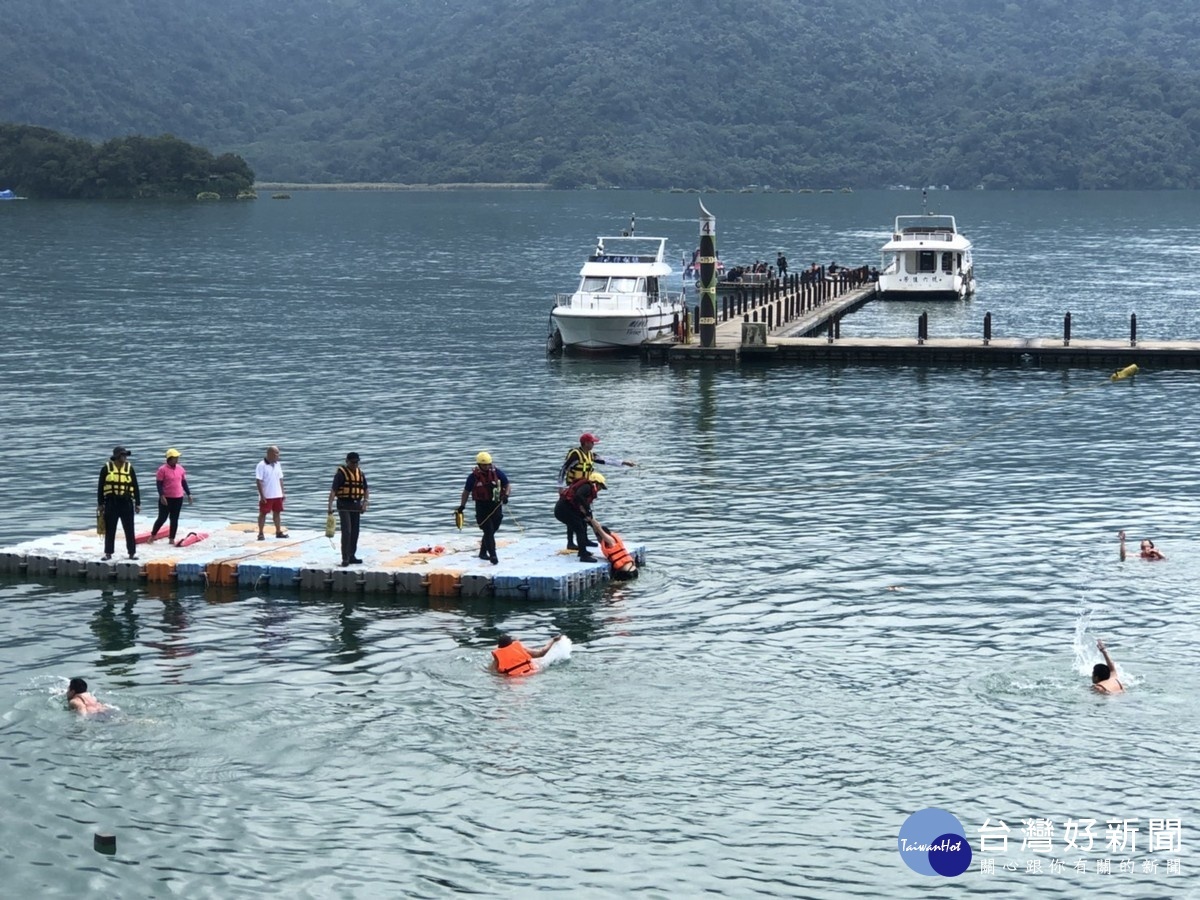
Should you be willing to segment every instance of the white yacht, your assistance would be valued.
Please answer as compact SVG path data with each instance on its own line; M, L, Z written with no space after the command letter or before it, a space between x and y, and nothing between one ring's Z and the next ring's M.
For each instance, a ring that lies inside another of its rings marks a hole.
M890 240L882 248L882 263L878 283L879 296L888 299L964 299L975 292L971 242L958 231L954 216L928 214L897 217Z
M675 323L688 313L683 293L667 291L667 282L673 270L665 260L666 237L634 237L631 229L623 236L601 236L581 269L579 286L574 293L557 295L551 314L550 350L597 352L635 348L645 340L671 333Z

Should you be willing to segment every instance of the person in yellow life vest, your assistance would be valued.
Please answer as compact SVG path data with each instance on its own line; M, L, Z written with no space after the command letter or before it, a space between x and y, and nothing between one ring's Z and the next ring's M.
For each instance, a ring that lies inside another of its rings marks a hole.
M476 456L476 465L466 479L457 512L462 514L469 496L475 500L475 515L477 524L483 533L479 553L479 559L488 559L494 565L499 563L495 536L503 520L503 506L507 504L511 489L509 479L503 471L494 465L492 457L488 451L480 451Z
M349 452L346 457L344 465L337 466L327 504L327 514L332 514L335 502L339 513L341 533L341 566L345 567L354 564L361 564L362 560L357 557L357 544L359 539L361 514L367 510L369 505L369 489L366 477L359 465L361 456L355 452Z
M532 660L543 657L563 635L555 635L544 647L530 651L519 641L507 634L501 634L498 639L498 647L492 651L492 670L506 676L520 676L530 674L538 670Z
M559 483L561 487L566 487L586 478L593 473L597 464L604 465L608 462L602 457L596 455L593 449L600 439L592 433L586 432L580 436L579 445L568 450L564 462L560 468ZM583 547L576 547L573 538L568 528L568 549L584 550L596 544L588 540ZM622 460L619 464L629 467L636 467L635 462Z
M129 460L130 451L121 445L113 447L112 455L100 471L97 492L97 513L103 515L105 527L103 560L111 559L115 546L115 531L118 520L122 526L130 559L136 559L136 540L134 530L134 513L140 513L140 492L136 474Z

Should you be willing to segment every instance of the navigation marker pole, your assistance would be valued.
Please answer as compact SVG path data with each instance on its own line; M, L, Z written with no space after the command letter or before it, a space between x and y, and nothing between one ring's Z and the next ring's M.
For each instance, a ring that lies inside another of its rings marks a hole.
M715 347L716 329L716 291L717 275L716 264L717 260L715 244L716 229L715 218L703 205L700 200L700 228L699 261L700 265L699 280L699 330L701 347L710 348Z

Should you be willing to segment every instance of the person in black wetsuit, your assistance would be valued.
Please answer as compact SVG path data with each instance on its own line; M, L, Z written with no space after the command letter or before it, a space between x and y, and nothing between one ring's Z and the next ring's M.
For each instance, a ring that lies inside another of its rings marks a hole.
M463 513L468 496L474 499L477 526L483 531L479 554L479 559L488 559L494 565L499 563L495 535L503 521L503 507L508 501L510 490L509 480L505 473L495 466L489 451L480 451L476 456L476 466L467 477L457 511Z
M136 559L136 543L134 529L134 513L140 513L140 492L136 475L129 459L130 451L119 445L113 448L112 456L100 470L97 492L97 513L103 515L104 527L104 560L111 559L115 546L115 531L118 521L122 526L130 559Z
M356 555L361 523L361 514L367 510L369 503L369 489L365 475L359 466L360 456L355 452L349 452L345 459L345 464L337 467L328 499L327 513L332 514L335 501L339 514L341 538L342 567L363 563Z
M606 489L606 479L601 473L591 472L585 477L579 479L562 489L554 510L555 519L567 525L569 546L577 548L579 561L596 562L597 558L588 551L587 528L590 524L598 537L602 539L604 530L592 515L592 504L600 490Z

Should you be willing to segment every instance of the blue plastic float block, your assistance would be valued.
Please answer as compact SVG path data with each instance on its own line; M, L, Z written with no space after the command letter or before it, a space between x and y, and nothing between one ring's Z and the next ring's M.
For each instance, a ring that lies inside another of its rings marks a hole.
M335 592L344 593L361 592L364 588L363 570L344 569L340 568L332 570L332 587Z
M329 589L332 585L332 577L330 571L325 569L302 568L300 571L300 587L305 590L321 591Z
M87 576L88 572L88 562L80 560L58 560L58 575L64 577L70 577L83 578Z
M237 568L237 581L239 586L254 588L259 588L270 583L270 567L266 565L250 563L240 563Z
M364 590L371 593L387 593L393 591L395 588L393 573L381 571L366 571L364 574Z
M461 597L477 597L486 596L492 593L494 589L493 577L485 575L464 574L461 579Z
M178 562L176 565L176 579L178 583L204 583L206 579L206 567L204 563L198 562Z
M428 588L426 582L426 575L420 572L395 572L393 580L397 592L402 594L422 596L428 594Z
M297 568L286 566L270 566L268 569L270 586L287 589L298 587L300 583L300 572Z
M0 554L0 571L15 573L21 571L25 564L26 558L24 554L15 552L5 552Z
M115 568L116 579L123 581L138 581L142 576L142 568L140 563L134 560L117 561Z
M57 566L57 561L50 558L38 555L31 555L26 558L26 570L29 575L47 575L56 574Z
M529 589L529 579L524 577L496 575L493 579L496 598L511 599L523 599L527 596Z
M109 580L115 578L116 572L114 567L110 562L102 561L88 561L86 571L87 578L91 580Z
M533 600L552 600L564 598L564 590L567 586L565 577L560 576L533 576L528 579L528 599Z

